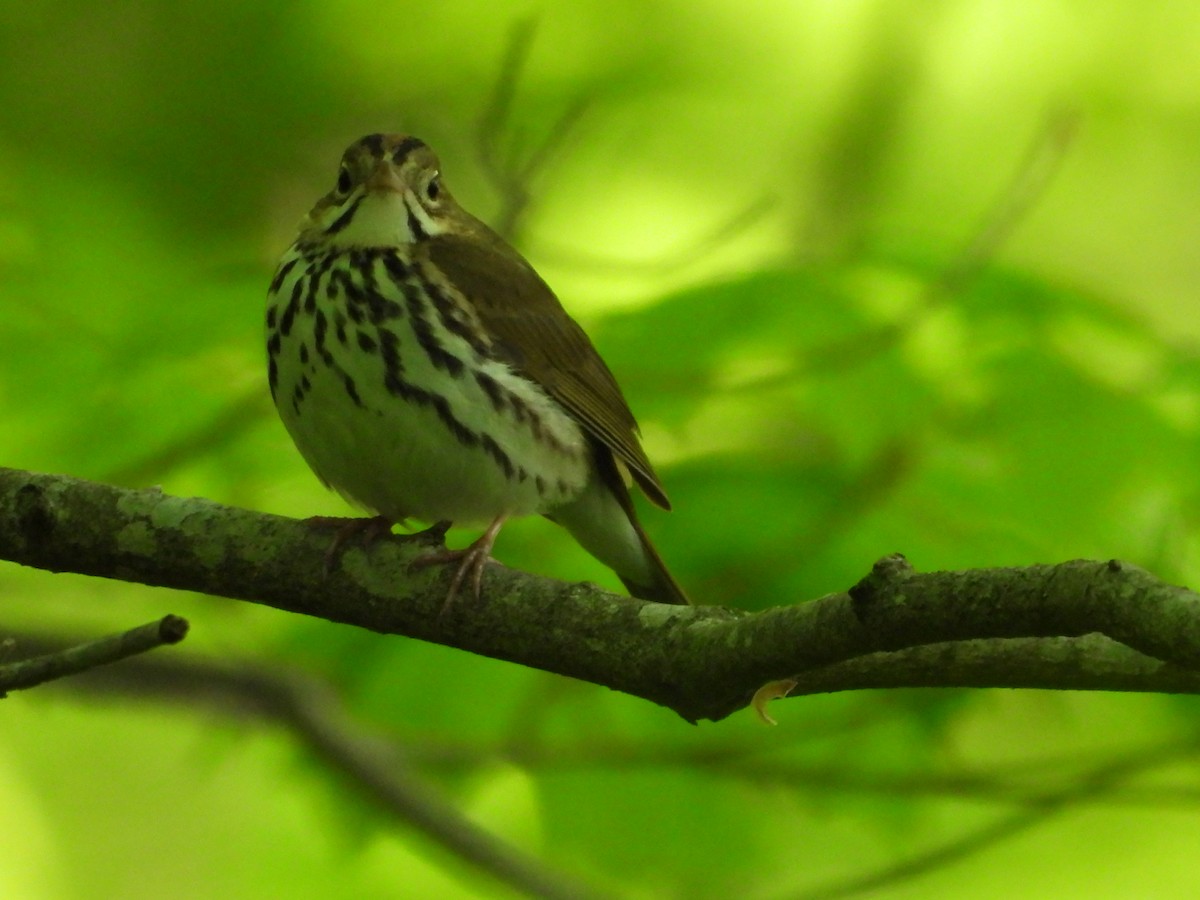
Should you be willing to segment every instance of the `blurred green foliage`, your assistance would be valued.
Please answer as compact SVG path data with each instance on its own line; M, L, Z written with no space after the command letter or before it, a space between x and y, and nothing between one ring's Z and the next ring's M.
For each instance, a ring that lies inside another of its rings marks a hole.
M527 162L581 101L583 115L532 174L514 238L588 328L626 389L677 510L645 517L662 553L697 600L752 608L800 601L853 584L881 554L901 550L923 570L1120 556L1182 583L1200 577L1197 185L1200 133L1200 7L1109 2L586 2L544 8L490 163ZM266 399L261 327L266 281L296 222L333 178L340 149L367 131L415 131L438 149L458 197L487 219L511 202L487 180L479 136L513 26L532 12L526 3L34 1L0 6L0 464L164 489L295 516L345 512L303 466ZM641 702L504 664L224 601L1 567L6 627L97 634L172 611L194 622L186 650L304 670L334 683L355 715L393 734L475 819L517 845L624 897L778 896L854 879L961 839L964 853L887 896L1180 896L1191 883L1200 834L1194 807L1153 800L1197 787L1187 763L1152 773L1167 791L1122 801L1124 782L973 854L965 835L1023 806L1007 777L1060 785L1089 765L1155 742L1188 741L1193 705L1159 698L939 691L817 697L778 704L774 731L744 716L696 730ZM184 708L81 700L65 684L6 699L0 719L0 896L42 898L263 896L487 896L502 889L359 800L281 732ZM546 521L508 527L497 551L512 566L616 586L610 575ZM981 224L1031 190L1029 209L1002 224L955 280ZM1046 138L1064 111L1079 122L1069 144ZM965 769L985 786L938 780Z

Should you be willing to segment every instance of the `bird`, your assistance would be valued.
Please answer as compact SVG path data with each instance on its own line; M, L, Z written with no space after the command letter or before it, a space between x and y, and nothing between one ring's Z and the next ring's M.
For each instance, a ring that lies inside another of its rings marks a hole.
M408 135L376 133L353 142L342 156L333 188L308 213L275 270L267 296L266 337L269 388L283 424L308 465L325 485L374 515L375 527L415 520L485 528L469 547L432 554L426 562L457 562L446 605L468 579L479 599L484 569L503 524L513 517L541 515L564 527L585 550L614 571L634 598L673 605L690 602L640 525L630 494L633 484L657 507L671 509L665 490L641 444L637 422L613 375L587 336L531 264L494 230L460 206L444 182L440 160L421 139Z

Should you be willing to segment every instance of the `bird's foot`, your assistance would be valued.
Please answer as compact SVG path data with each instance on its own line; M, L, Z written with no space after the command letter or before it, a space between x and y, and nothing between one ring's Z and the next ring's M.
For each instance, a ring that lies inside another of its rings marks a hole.
M313 516L304 521L317 528L328 528L333 527L337 529L324 555L323 574L328 578L345 544L353 538L361 536L361 543L364 548L368 547L382 536L390 533L393 522L385 516L365 517L345 517Z
M443 545L446 533L453 524L448 520L440 521L423 530L403 535L391 535L391 528L394 522L385 516L365 517L344 517L314 516L304 520L310 525L321 528L336 527L336 532L324 556L324 576L329 576L346 543L355 536L361 536L361 545L366 549L383 536L389 536L399 540L408 540Z
M481 598L483 572L487 564L494 561L491 556L491 550L507 516L501 515L494 520L480 537L467 547L460 549L446 549L417 558L411 565L416 568L436 564L459 563L452 579L442 611L443 615L451 608L465 580L469 578L476 601ZM439 523L438 527L447 523Z

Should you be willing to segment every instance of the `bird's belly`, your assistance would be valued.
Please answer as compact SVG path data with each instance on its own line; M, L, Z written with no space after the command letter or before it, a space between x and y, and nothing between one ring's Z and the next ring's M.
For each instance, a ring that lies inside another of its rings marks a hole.
M461 524L482 524L502 514L518 516L542 512L576 497L586 485L592 468L586 442L578 424L539 387L496 360L466 360L456 375L440 369L416 345L411 333L398 322L400 364L389 365L378 351L378 332L370 336L376 352L363 351L352 331L343 342L330 335L327 359L312 351L312 333L308 333L308 361L301 364L299 349L307 330L301 324L281 346L276 402L282 419L306 461L323 481L357 504L397 521L410 517L426 521L448 520Z

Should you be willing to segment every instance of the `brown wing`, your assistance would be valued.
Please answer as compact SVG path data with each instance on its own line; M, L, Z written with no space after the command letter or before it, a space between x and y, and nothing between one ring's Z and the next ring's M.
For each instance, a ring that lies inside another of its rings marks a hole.
M497 342L500 354L517 370L539 384L622 462L652 502L668 510L671 505L638 439L636 422L613 376L580 326L567 314L554 294L525 259L479 222L480 231L467 238L450 235L435 236L425 244L431 260L475 307L484 327Z

